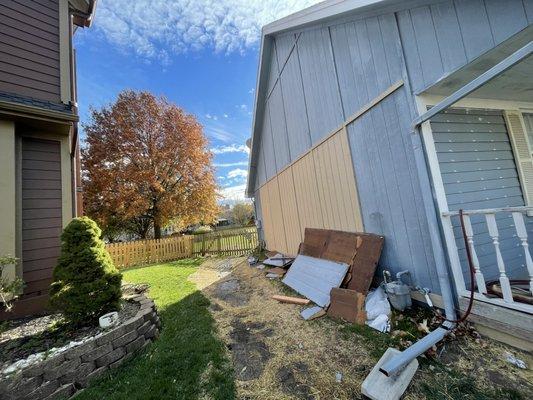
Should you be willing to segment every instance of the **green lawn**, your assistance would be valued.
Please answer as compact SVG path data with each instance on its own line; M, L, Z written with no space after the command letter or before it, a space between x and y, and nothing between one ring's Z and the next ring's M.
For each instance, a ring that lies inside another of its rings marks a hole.
M91 387L81 393L75 399L122 399L126 400L139 399L222 399L227 400L235 398L235 388L231 363L226 355L224 345L215 335L214 321L208 310L209 301L196 288L194 284L187 281L187 277L194 272L200 263L200 260L184 260L176 262L132 269L124 271L124 281L136 283L148 283L150 287L149 296L156 302L162 322L162 330L159 338L148 349L145 353L136 357L108 375L94 383Z

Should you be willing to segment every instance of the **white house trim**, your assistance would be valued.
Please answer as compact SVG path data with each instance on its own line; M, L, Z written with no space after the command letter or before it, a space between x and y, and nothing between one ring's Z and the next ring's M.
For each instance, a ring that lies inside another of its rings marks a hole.
M451 268L454 278L458 294L464 296L469 295L469 291L467 291L452 227L451 216L446 196L439 163L435 146L433 133L431 127L430 122L426 121L420 127L420 131L425 149L429 169L432 180L437 206L441 221ZM533 109L533 103L529 102L503 101L505 100L470 98L465 98L450 106L458 108L473 108L503 111L508 110L513 110L521 112L531 112ZM427 111L429 106L433 106L443 100L445 96L423 95L415 96L418 114L422 115ZM507 307L524 311L531 312L530 307L526 307L515 303L511 305L507 304L503 301L490 299L490 302ZM476 300L489 301L482 293L475 293Z

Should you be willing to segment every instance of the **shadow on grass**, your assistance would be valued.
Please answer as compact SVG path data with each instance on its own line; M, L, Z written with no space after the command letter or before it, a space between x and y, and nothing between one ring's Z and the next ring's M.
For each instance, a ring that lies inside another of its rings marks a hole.
M186 279L194 270L198 262L187 263L182 262L127 270L125 274L126 279L131 278L138 283L147 275L145 281L150 284L150 295L159 307L159 313L163 324L160 336L146 351L94 383L76 398L81 399L194 399L204 398L229 400L236 398L232 365L227 356L225 346L216 335L215 323L208 310L209 300L190 283Z

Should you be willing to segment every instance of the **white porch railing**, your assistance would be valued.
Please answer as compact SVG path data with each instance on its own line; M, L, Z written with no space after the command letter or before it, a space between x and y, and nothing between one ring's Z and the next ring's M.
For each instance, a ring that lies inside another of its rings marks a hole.
M533 261L531 256L525 218L533 213L533 207L509 207L477 210L464 210L463 215L467 241L472 257L472 262L475 272L475 298L487 302L533 314L533 305L519 301L520 294L511 282L500 246L500 234L496 216L505 213L508 217L512 217L514 229L513 236L517 242L517 246L521 245L524 258L521 274L529 277L523 289L525 295L533 295ZM487 261L481 264L476 249L476 236L470 218L477 215L484 217L476 223L484 223L488 231L488 235L492 243L493 251L494 260L488 265L497 265L500 298L494 295L494 290L489 290L486 281L486 275ZM459 216L459 211L442 212L442 222L453 274L459 295L469 296L470 292L466 287L455 235L452 218ZM457 222L454 227L457 229Z

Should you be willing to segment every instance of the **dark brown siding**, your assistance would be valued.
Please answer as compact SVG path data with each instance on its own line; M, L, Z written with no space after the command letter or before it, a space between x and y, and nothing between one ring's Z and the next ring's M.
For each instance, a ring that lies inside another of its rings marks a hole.
M60 237L62 224L61 175L60 142L36 139L23 138L22 143L22 256L23 276L26 286L24 292L24 298L42 295L47 293L52 277L52 272L60 252Z
M59 0L1 0L0 5L0 91L52 102L60 102L59 38Z

